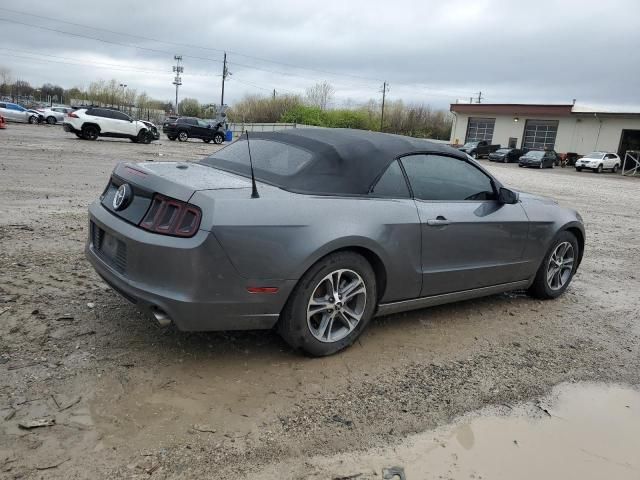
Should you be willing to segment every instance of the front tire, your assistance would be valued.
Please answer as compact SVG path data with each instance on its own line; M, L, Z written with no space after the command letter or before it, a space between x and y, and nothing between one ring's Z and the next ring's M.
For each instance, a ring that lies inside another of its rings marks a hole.
M531 296L541 299L551 299L556 298L565 292L569 285L577 269L579 254L579 246L575 235L568 231L562 231L555 237L536 274L534 281L528 291Z
M619 168L618 164L615 164L612 170L612 174L613 172L614 174L618 172L618 168Z
M309 355L319 357L333 354L351 345L360 335L372 317L377 303L376 279L372 267L365 258L354 252L337 252L326 257L311 267L302 277L292 293L281 315L278 325L278 332L292 348L303 351Z
M603 165L601 164L597 166L596 173L602 173L603 169Z
M47 124L51 125L55 125L57 122L56 118L52 116L50 116L46 118L46 120Z
M30 124L34 124L38 123L38 120L36 116L30 116L28 120L29 125Z
M224 140L224 136L220 133L216 133L213 138L214 143L220 145L218 144L222 144Z
M188 140L189 136L187 132L185 131L181 131L178 135L178 140L181 142L185 142Z
M138 143L147 144L151 144L152 134L146 130L141 130L138 135L137 137L137 141Z
M582 168L578 167L576 167L576 171L579 172L583 171L582 170Z

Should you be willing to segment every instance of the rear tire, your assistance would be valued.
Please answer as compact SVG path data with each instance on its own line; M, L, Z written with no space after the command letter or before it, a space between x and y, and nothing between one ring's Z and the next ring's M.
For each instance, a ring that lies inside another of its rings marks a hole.
M51 125L55 125L57 123L57 119L55 117L51 116L50 116L46 118L46 120L47 124Z
M178 135L178 140L181 142L185 142L188 140L189 136L187 132L185 131L180 131Z
M582 170L582 168L578 167L576 167L576 171L579 172L583 171Z
M531 296L541 299L551 299L556 298L565 292L569 285L577 269L579 254L579 246L575 235L568 231L562 231L553 240L537 272L534 281L527 291ZM565 246L570 245L565 251L560 263L556 260L562 257L559 254L558 249L562 250L561 246Z
M315 264L303 275L293 291L283 310L277 327L280 335L292 348L303 351L309 355L319 357L333 354L351 345L360 335L372 317L377 303L376 281L374 272L368 261L359 254L349 251L332 253ZM337 280L337 290L333 288Z
M95 126L90 125L82 127L82 131L83 137L88 140L95 140L97 139L99 135L99 131L98 130Z
M82 134L80 133L75 133L75 134L78 138L82 139L84 138Z
M618 164L615 164L612 170L612 173L617 173L619 167Z

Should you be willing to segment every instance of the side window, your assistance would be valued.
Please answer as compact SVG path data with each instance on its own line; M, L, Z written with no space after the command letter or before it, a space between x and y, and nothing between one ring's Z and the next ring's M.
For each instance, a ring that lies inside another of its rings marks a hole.
M496 197L491 179L479 169L463 160L451 157L431 154L409 155L401 159L410 182L415 197L424 200L447 200L451 201L472 200L492 200Z
M111 117L117 120L129 121L130 120L129 116L121 112L115 111L111 111Z
M0 108L6 108L6 104L2 103L0 103Z
M86 111L87 115L100 117L104 117L108 118L107 112L105 110L98 108L93 108L89 110Z
M410 198L410 193L404 175L398 161L396 160L391 164L379 179L372 190L373 195L378 196L396 198Z

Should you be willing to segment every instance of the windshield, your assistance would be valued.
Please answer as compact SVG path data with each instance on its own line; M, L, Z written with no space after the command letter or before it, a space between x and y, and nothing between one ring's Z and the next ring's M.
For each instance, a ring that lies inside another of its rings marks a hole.
M600 152L592 152L585 156L584 158L595 159L600 159L602 158L604 154Z
M498 153L506 154L509 153L511 149L505 148L503 149L499 149L495 152Z
M535 158L540 158L544 156L545 152L541 151L531 151L525 156Z
M464 144L464 147L468 148L472 147L476 147L479 143L480 142L468 142Z

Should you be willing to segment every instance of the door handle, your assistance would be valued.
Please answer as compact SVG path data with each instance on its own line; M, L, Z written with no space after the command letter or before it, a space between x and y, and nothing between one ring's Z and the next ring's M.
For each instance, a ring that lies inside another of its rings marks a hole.
M428 219L426 223L430 226L445 226L450 224L451 222L444 217L443 216L439 216L435 218L437 219Z

